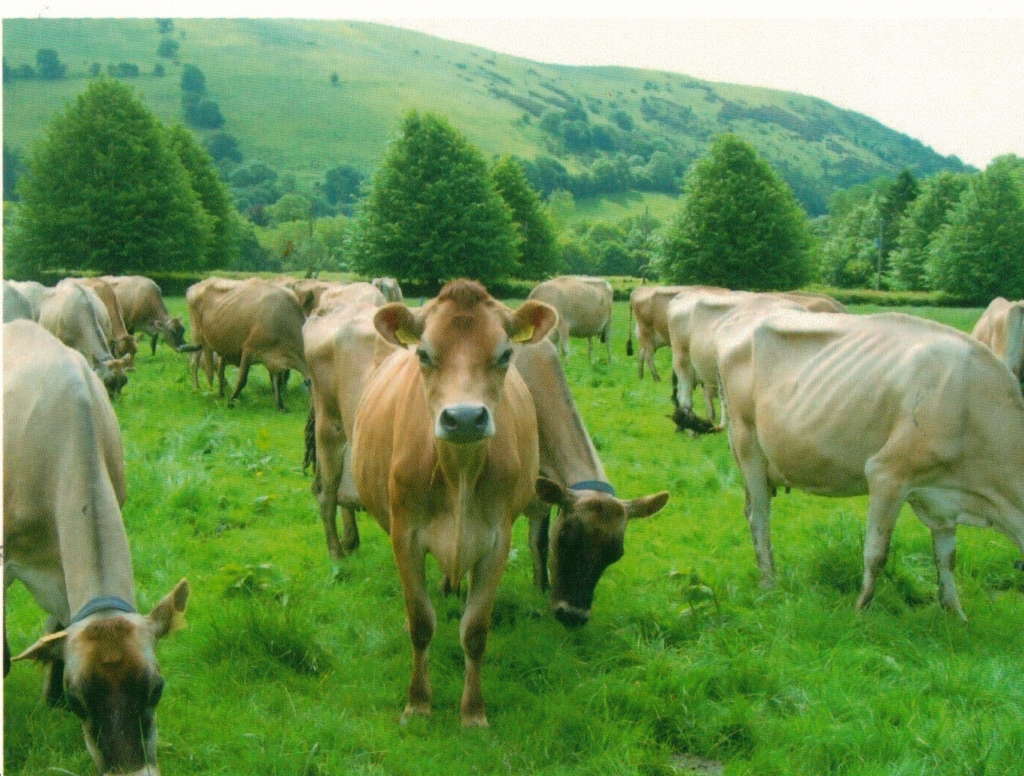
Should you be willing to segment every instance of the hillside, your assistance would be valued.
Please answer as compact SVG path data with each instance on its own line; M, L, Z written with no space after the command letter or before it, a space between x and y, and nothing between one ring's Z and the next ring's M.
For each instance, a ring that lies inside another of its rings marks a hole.
M682 75L622 68L586 68L545 65L401 29L366 23L296 20L182 19L163 35L153 19L92 19L30 20L8 19L3 21L3 55L13 75L3 87L3 142L24 154L40 135L52 114L83 88L93 73L123 63L137 66L140 75L126 79L164 121L181 121L181 75L184 64L196 65L205 74L208 97L217 102L226 121L222 130L236 137L246 161L261 160L306 188L323 179L325 170L347 163L368 175L374 169L406 110L414 108L443 114L488 155L509 153L538 164L527 167L533 181L543 189L569 188L578 198L637 190L674 194L684 173L717 134L731 130L748 141L784 176L812 214L822 213L832 192L910 167L918 176L965 168L957 157L942 157L913 139L885 127L872 119L798 94L696 80ZM18 69L36 65L37 50L54 49L68 70L60 80L17 77ZM166 39L178 44L174 58L160 57L156 51ZM164 66L164 76L154 75L157 64Z

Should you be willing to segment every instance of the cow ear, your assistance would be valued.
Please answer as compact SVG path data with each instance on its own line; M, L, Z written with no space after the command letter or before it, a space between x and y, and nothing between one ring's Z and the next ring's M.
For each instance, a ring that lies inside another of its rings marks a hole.
M534 344L542 340L557 323L558 315L554 308L547 304L536 300L526 300L516 311L506 324L506 330L512 342L524 344Z
M64 648L66 640L66 631L62 631L46 635L41 638L33 645L17 656L12 658L10 662L14 662L29 659L45 663L51 663L64 660Z
M401 346L418 343L424 330L422 320L416 317L403 303L388 303L380 308L374 316L374 323L375 327L382 337L393 344Z
M536 483L535 489L537 497L546 503L561 506L565 506L571 503L573 499L573 495L559 483L544 477L538 477Z
M148 618L151 627L155 638L159 639L175 631L187 627L184 614L191 587L186 579L182 579L169 594L162 599L153 609Z
M658 512L668 503L670 493L666 491L652 495L638 498L624 503L626 511L627 519L642 518L648 517Z

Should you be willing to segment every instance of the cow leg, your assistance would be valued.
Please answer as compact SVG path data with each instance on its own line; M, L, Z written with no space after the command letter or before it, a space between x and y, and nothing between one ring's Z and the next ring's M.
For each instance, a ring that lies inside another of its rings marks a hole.
M481 683L481 667L489 630L493 606L500 580L507 562L510 540L510 530L505 530L490 553L480 560L471 571L465 611L460 624L460 637L464 652L466 673L461 704L462 723L464 727L488 727Z
M766 589L775 586L775 569L770 537L771 488L768 477L767 462L753 432L745 426L732 428L730 432L730 441L734 456L741 470L745 484L745 513L751 532L761 577L761 586Z
M937 569L940 604L945 608L954 612L966 623L967 620L959 601L954 578L956 531L955 525L947 528L931 528L933 549Z
M270 376L273 393L279 412L287 413L287 409L283 401L283 396L288 374L287 370L280 372L272 372Z
M638 379L643 381L644 375L644 369L646 357L643 344L640 341L638 336Z
M229 400L229 403L233 402L238 396L247 383L248 375L251 365L251 363L248 349L243 348L240 359L238 376L235 388Z
M648 365L653 382L659 382L661 378L655 364L654 355L656 351L656 348L653 341L648 341L641 350Z
M316 461L313 486L313 491L318 503L329 553L332 559L338 560L345 554L338 536L336 521L338 491L342 475L341 450L343 443L336 425L326 418L321 417L316 420L315 431Z
M6 614L4 611L3 632L3 677L5 678L9 674L11 663L11 655L8 641L6 633Z
M155 356L155 353L159 336L159 332L154 332L151 336L151 354Z
M413 651L413 667L408 696L408 701L400 721L404 725L411 716L427 716L431 713L432 691L429 679L428 660L429 645L436 627L436 615L428 595L425 568L425 550L417 544L413 544L410 537L393 532L392 544L397 567L402 585L407 617L407 625Z
M222 358L218 361L217 372L219 388L219 395L222 399L225 394L225 379L226 359Z
M199 389L198 374L199 367L201 356L201 351L197 351L189 354L189 371L195 391Z
M592 362L592 337L587 336L587 356L588 364Z
M899 485L884 475L872 476L869 472L869 501L867 525L864 550L864 567L862 588L855 607L860 610L868 606L874 594L876 580L884 568L890 547L894 526L904 499ZM869 461L867 469L874 468L873 462Z
M533 565L533 581L535 586L543 592L548 591L549 583L547 564L549 549L550 506L538 499L533 499L526 509L526 513L529 523L529 540Z

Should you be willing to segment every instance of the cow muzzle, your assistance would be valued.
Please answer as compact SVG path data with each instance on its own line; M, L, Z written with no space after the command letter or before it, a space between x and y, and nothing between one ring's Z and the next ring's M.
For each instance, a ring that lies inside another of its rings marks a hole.
M435 435L438 439L458 444L465 444L480 441L494 436L495 430L492 414L484 404L468 403L447 406L438 414L435 424Z
M590 614L589 610L573 606L565 601L560 601L552 605L552 610L556 619L567 628L577 628L587 624Z

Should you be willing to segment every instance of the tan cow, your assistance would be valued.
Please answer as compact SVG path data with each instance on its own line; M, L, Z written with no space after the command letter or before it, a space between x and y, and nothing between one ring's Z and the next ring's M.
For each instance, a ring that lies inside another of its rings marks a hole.
M639 286L632 291L630 296L626 353L631 356L633 352L632 338L635 331L638 343L638 377L643 380L645 364L649 367L653 381L661 380L654 361L654 354L659 348L670 345L668 328L667 311L668 303L680 292L705 288L700 286Z
M158 339L162 337L166 343L176 351L183 352L189 350L185 345L185 331L180 318L170 316L162 298L161 290L155 281L143 276L103 276L99 279L106 281L112 288L119 304L126 329L131 335L140 330L151 337L151 350L154 355Z
M47 633L13 660L36 660L46 665L45 697L52 706L64 700L81 721L87 746L100 774L158 774L155 710L164 686L153 649L157 640L182 626L190 587L184 579L146 617L137 613L130 552L120 511L125 499L124 461L118 423L100 380L91 372L85 359L32 321L17 321L4 326L3 380L4 432L4 588L19 579L51 618ZM11 664L5 631L5 677Z
M307 317L318 307L320 298L324 292L342 284L312 278L305 278L299 279L287 276L279 276L267 279L267 282L286 288L294 293Z
M567 627L583 626L589 619L596 585L606 568L622 557L628 520L656 514L667 502L670 494L663 492L627 501L617 498L573 400L555 347L548 340L518 348L512 363L530 391L535 406L539 441L540 478L537 487L538 498L525 509L530 522L530 543L533 560L535 584L543 590L548 590L550 561L550 608L555 617ZM558 508L555 520L550 522L550 504Z
M372 278L371 284L379 290L383 295L387 302L400 302L404 300L401 288L397 280L393 278L385 277Z
M786 291L782 292L770 292L776 295L796 302L809 312L836 313L848 313L847 308L831 296L812 292L798 291Z
M611 335L613 292L609 283L601 278L582 276L561 276L542 282L532 289L528 298L546 303L555 308L559 316L558 324L551 334L552 340L557 342L562 359L568 358L570 337L587 338L589 362L592 356L592 338L596 336L606 345L607 363L611 363Z
M127 362L133 365L137 346L134 338L127 330L118 301L112 286L101 278L77 278L73 280L91 290L103 303L109 317L111 326L111 338L110 347L114 355L118 357L127 357Z
M468 574L470 584L459 631L467 665L460 712L464 726L488 725L481 689L480 669L497 588L507 562L513 521L532 499L538 470L538 447L535 410L527 388L512 365L514 342L538 342L558 320L553 308L530 299L513 312L496 301L475 281L456 281L445 286L439 296L415 312L396 302L378 309L374 319L378 333L395 346L416 343L415 350L397 350L369 379L358 408L353 433L353 472L361 502L390 536L405 599L408 628L413 648L413 671L404 716L429 714L432 700L427 653L437 620L426 589L425 559L428 552L434 555L446 580L455 586Z
M368 304L378 308L388 301L380 290L372 284L364 282L355 282L346 284L336 284L331 288L324 291L319 298L316 312L323 313L336 307L351 304Z
M972 331L972 335L992 349L995 354L1004 361L1020 382L1024 386L1024 301L1010 302L1001 296L991 302Z
M737 341L719 364L730 415L729 439L746 484L748 515L763 585L772 585L775 575L769 532L770 500L779 486L827 496L869 495L863 583L857 607L869 604L888 553L893 528L903 502L907 501L932 533L941 604L963 617L953 575L956 525L994 526L1024 553L1024 402L1017 381L988 348L956 329L902 314L859 316L784 311L769 314L745 341Z
M204 366L212 361L213 353L218 356L218 380L220 396L224 395L226 364L239 366L237 382L228 402L234 401L246 384L252 364L263 363L269 371L276 404L281 411L286 411L283 396L289 370L295 369L308 378L309 370L303 354L302 329L305 317L295 295L288 290L258 278L232 282L213 277L189 288L186 297L193 329L193 336L203 349Z
M116 396L127 382L126 372L133 370L126 359L115 359L108 344L112 338L109 317L105 307L95 293L76 282L66 279L57 284L52 293L44 298L40 315L40 324L66 345L78 351L84 355L102 380L112 398Z

